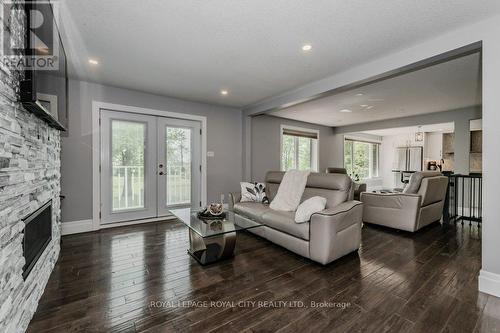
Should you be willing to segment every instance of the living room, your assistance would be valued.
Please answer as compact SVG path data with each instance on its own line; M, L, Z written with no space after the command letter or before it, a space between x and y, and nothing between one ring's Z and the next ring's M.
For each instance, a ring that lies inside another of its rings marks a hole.
M3 52L1 65L0 124L0 328L1 332L90 331L194 331L339 331L492 332L500 330L500 269L497 258L500 227L496 221L500 211L494 200L500 180L493 175L500 161L497 151L500 98L495 89L500 81L500 6L496 1L422 2L405 1L335 2L236 2L30 1L2 1Z

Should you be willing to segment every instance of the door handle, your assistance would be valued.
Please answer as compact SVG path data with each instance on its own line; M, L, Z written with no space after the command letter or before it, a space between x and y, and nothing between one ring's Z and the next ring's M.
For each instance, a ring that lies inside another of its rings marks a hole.
M165 172L161 171L160 170L159 175L164 175L164 173Z

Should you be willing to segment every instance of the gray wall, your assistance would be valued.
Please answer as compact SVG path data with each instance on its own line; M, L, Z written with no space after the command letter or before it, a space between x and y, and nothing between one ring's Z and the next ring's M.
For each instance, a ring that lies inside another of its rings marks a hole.
M92 100L96 101L198 115L207 116L207 151L215 151L215 157L207 157L207 173L208 201L220 200L220 194L239 190L239 183L242 177L242 112L237 109L185 101L177 99L130 90L96 84L82 81L70 80L69 87L69 129L68 136L62 139L62 195L66 196L62 203L62 218L63 222L92 219L92 133L91 122Z
M335 166L333 163L335 156L332 148L334 139L333 130L331 127L322 126L265 115L252 117L251 124L251 179L247 180L258 181L263 181L267 171L276 170L280 170L280 126L283 125L295 126L317 130L319 130L319 171L323 171L330 166Z

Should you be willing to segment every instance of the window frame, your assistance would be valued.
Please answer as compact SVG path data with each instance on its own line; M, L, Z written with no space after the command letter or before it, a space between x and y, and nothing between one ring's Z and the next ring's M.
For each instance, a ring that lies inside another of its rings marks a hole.
M311 143L310 156L311 166L310 170L313 172L318 172L319 168L319 149L320 135L320 131L315 129L292 126L281 124L280 127L280 147L279 149L280 171L284 171L283 158L283 138L285 130L292 130L314 134L316 135L317 139L310 139ZM299 152L298 145L298 140L296 139L294 143L295 145L295 161L297 167L298 161L298 156ZM298 136L295 137L298 138Z
M362 143L369 144L377 146L376 153L377 154L375 167L377 175L375 177L373 174L374 169L372 165L372 161L373 157L371 153L369 156L369 162L368 162L370 166L368 171L370 176L365 178L360 178L360 180L367 180L376 179L380 178L380 154L381 142L374 141L361 138L344 136L343 145L343 167L347 170L346 160L345 157L346 152L345 150L346 142L352 142L351 155L351 163L354 163L354 143Z

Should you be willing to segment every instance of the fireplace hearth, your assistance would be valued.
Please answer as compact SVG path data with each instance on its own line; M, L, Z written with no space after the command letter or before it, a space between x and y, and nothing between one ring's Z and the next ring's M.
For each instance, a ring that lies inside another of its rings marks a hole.
M25 280L37 262L43 252L52 239L52 200L49 201L37 210L22 220L25 224L24 232L23 249L25 260L25 264L23 268L23 273L22 275Z

